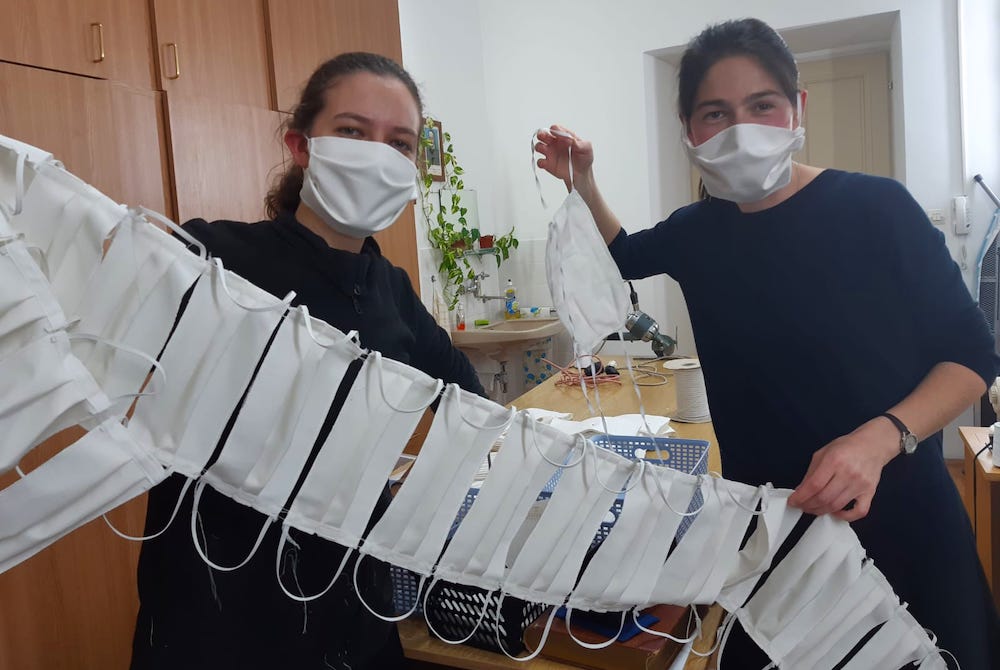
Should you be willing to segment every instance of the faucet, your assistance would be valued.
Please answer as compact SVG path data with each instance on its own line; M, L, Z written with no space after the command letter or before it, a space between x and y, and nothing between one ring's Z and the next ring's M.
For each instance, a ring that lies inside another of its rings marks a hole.
M482 294L482 290L481 281L491 275L484 272L479 272L474 278L469 280L470 285L466 290L472 293L475 298L481 299L484 304L491 300L506 300L506 295L499 295L495 296Z

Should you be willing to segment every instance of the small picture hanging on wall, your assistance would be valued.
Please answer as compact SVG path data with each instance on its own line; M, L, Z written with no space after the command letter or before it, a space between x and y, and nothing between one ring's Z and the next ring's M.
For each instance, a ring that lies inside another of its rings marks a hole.
M422 141L424 168L427 174L431 176L433 181L444 181L445 177L442 163L443 151L443 134L440 121L430 120L424 125Z

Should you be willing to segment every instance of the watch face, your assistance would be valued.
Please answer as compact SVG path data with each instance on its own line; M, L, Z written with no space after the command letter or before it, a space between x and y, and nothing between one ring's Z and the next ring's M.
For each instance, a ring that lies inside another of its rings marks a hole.
M917 446L918 442L916 436L911 433L908 433L902 438L903 448L904 451L909 454L914 452Z

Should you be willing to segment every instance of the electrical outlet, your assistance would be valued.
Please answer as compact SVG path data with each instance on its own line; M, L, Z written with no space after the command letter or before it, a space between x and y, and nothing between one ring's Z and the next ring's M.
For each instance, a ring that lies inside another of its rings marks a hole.
M944 210L938 209L927 209L926 213L931 222L935 225L941 226L945 225L945 214Z

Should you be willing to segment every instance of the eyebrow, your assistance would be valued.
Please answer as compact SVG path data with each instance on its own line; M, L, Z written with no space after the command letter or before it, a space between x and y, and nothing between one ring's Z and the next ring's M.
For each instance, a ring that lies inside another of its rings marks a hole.
M335 115L333 119L349 119L364 123L369 123L373 122L369 118L359 114L351 112L342 112ZM392 130L397 133L404 134L411 136L416 137L417 133L411 128L404 126L395 126Z
M766 90L754 93L748 96L742 101L744 104L751 103L764 98L777 95L782 95L781 93L775 90L768 89ZM696 109L701 109L707 107L714 107L719 106L724 107L728 105L727 101L720 99L713 99L700 102L696 105Z

